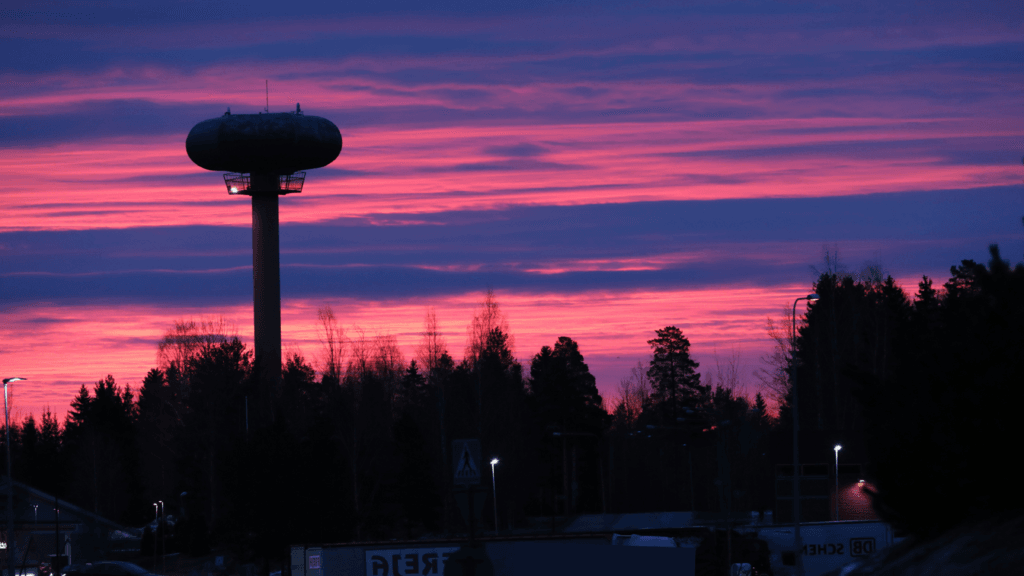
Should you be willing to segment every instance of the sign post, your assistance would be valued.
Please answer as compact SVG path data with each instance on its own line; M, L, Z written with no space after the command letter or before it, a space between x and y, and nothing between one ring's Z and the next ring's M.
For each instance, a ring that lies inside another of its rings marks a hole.
M452 453L455 458L453 462L453 471L455 484L466 486L480 484L481 478L480 466L481 462L479 439L466 439L464 440L454 440Z
M481 482L481 458L480 443L478 439L453 440L452 447L454 484L462 488L456 492L456 498L462 508L470 529L470 545L472 546L475 540L475 531L478 512L477 499L476 488ZM468 506L468 515L465 509ZM466 500L465 504L461 501Z

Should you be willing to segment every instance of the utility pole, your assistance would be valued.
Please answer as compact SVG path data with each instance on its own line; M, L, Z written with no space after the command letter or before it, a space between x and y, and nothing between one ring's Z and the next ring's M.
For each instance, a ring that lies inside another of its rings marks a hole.
M55 522L54 523L54 550L55 550L53 566L51 568L51 574L60 574L62 567L62 558L61 549L59 541L59 500L55 496L54 501Z
M799 420L798 405L797 366L798 360L796 353L797 334L796 329L796 307L799 300L817 301L819 298L818 294L811 294L794 300L792 322L792 343L793 349L791 371L791 387L793 422L793 503L794 525L794 545L796 576L804 576L802 545L800 529L800 475L799 452Z

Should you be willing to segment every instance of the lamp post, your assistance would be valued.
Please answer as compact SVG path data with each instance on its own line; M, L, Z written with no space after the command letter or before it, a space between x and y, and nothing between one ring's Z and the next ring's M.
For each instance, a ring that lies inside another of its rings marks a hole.
M165 544L166 518L163 500L158 500L158 525L157 533L159 537L159 542L160 557L163 562L164 573L166 573L166 546Z
M797 368L796 345L797 336L796 331L796 307L799 300L817 301L820 297L816 294L810 294L804 297L797 298L793 305L792 328L792 342L793 352L791 370L791 382L793 425L793 504L794 526L794 548L796 572L797 576L803 576L802 543L800 531L800 500L799 477L800 471L798 437L799 430Z
M563 465L562 466L563 472L564 510L566 515L575 510L575 496L570 497L570 488L566 439L569 437L588 437L598 439L597 435L593 433L583 432L576 432L554 431L551 436L562 438ZM576 493L578 485L578 481L576 473L576 444L574 443L572 451L572 457L573 461L572 470L572 494ZM602 487L602 499L604 499L603 476L599 466L599 482ZM601 507L604 509L604 502Z
M839 497L838 466L838 456L839 452L843 447L839 444L834 445L835 459L835 520L838 521L839 519Z
M8 383L18 381L23 381L27 379L19 377L3 378L4 390L5 424L6 440L6 452L8 479L8 519L7 542L8 564L8 575L12 576L15 574L16 562L16 539L14 533L14 516L13 493L14 488L12 470L10 430L8 399Z
M496 495L495 465L499 463L498 458L493 458L490 462L492 470L492 494L494 513L494 517L495 533L497 536L498 530L498 519Z

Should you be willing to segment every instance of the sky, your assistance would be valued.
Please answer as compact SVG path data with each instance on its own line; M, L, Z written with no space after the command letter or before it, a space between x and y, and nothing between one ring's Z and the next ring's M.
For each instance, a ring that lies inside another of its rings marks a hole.
M109 374L134 389L157 362L157 343L178 320L222 319L245 343L252 344L251 210L247 197L229 197L220 175L193 165L184 150L191 126L224 113L303 111L332 120L343 133L344 149L329 167L308 171L304 191L280 199L283 347L318 365L317 310L329 305L350 339L395 335L407 359L414 359L428 309L433 309L452 356L462 358L468 327L488 288L493 291L515 337L515 356L527 367L532 356L564 335L576 340L609 407L632 367L649 359L654 330L674 324L683 331L706 379L735 366L740 394L755 394L763 356L772 351L766 320L785 325L785 310L810 291L829 254L849 274L875 266L913 293L922 274L943 282L962 259L984 261L993 242L1015 263L1024 251L1024 166L1024 5L1020 2L614 1L282 2L8 0L0 11L0 329L0 376L28 378L11 386L15 419L50 409L62 420L75 393Z

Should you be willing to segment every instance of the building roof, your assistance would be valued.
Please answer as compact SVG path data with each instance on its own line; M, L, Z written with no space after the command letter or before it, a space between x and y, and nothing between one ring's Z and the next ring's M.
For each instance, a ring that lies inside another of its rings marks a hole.
M14 481L14 497L18 500L28 501L29 505L34 504L41 504L52 505L56 499L59 503L61 515L61 523L91 523L104 526L112 530L118 530L126 532L133 531L113 521L75 505L69 502L20 482ZM0 477L0 491L6 492L8 488L9 478L5 475ZM5 498L0 498L0 508L6 509L7 502ZM23 517L20 521L16 515L16 523L25 524Z

